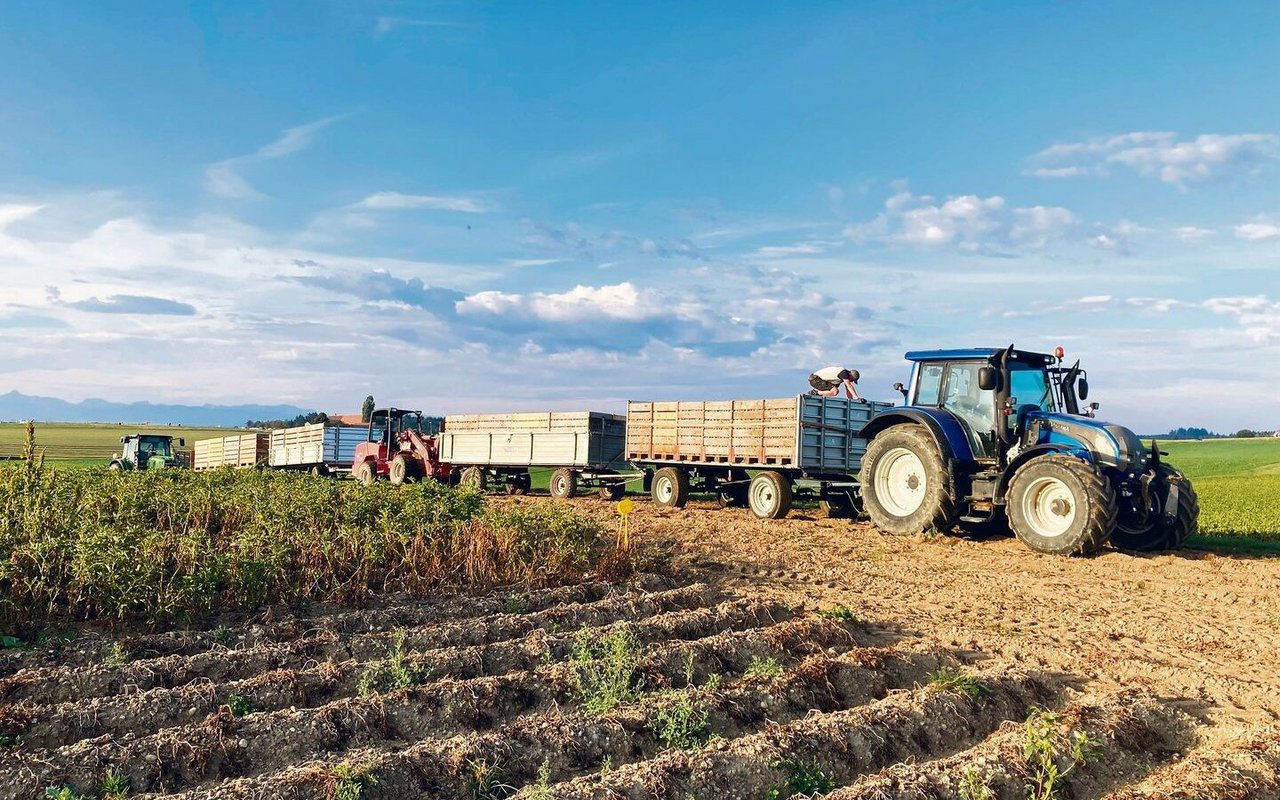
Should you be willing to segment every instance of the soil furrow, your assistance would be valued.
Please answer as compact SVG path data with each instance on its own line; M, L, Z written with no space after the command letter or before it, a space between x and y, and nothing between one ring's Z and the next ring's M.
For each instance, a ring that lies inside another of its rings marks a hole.
M1157 771L1136 785L1119 789L1106 796L1106 800L1274 800L1280 797L1280 728L1272 727L1238 739L1229 745L1203 746L1192 751L1182 760Z
M227 681L250 678L259 674L285 668L300 668L319 661L382 657L395 635L388 632L368 633L345 637L327 630L291 642L261 645L240 650L213 651L191 656L168 656L116 666L100 666L85 668L63 667L23 671L0 681L0 697L3 701L48 704L183 685L195 680ZM428 625L404 630L406 647L416 649L473 646L522 637L536 630L559 630L606 624L621 618L636 619L683 609L697 609L715 600L716 592L702 583L642 596L629 595L590 603L578 603L527 614L498 614L485 618Z
M1035 789L1044 792L1051 769L1056 770L1055 791L1062 797L1099 797L1105 792L1145 774L1191 744L1193 722L1183 714L1139 690L1129 690L1098 701L1074 701L1056 715L1039 717L1045 728L1023 722L1007 722L994 735L970 749L936 761L895 765L826 796L831 800L946 800L957 797L984 797L990 800L1025 800ZM1027 745L1045 741L1051 749L1027 758ZM1082 747L1078 754L1072 751L1078 743Z

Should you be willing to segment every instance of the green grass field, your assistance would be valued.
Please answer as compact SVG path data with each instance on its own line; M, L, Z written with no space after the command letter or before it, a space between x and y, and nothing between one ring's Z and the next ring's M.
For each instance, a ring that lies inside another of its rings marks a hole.
M1280 438L1260 438L1195 441L1172 441L1160 443L1161 449L1169 453L1167 460L1190 478L1199 496L1201 509L1200 530L1203 537L1246 537L1280 541Z
M119 452L121 435L137 433L152 433L184 438L186 450L192 448L196 440L226 436L242 431L238 429L171 426L147 426L123 424L36 423L36 443L45 453L46 459L66 465L76 464L81 465L105 464L113 453ZM21 455L26 433L26 425L22 423L0 423L0 457Z

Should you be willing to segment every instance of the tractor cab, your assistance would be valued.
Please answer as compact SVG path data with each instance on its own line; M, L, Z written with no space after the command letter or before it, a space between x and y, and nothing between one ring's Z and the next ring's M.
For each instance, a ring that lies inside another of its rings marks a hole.
M439 462L437 438L426 433L426 422L422 411L391 408L374 409L370 416L366 441L356 446L351 474L366 485L385 477L396 483L412 482L424 478L445 479L449 474L449 466Z
M1079 363L1064 367L1062 347L1049 354L1017 350L1011 345L1006 348L978 348L908 352L905 357L913 363L910 385L901 389L907 404L878 414L862 429L861 436L869 441L859 477L867 509L877 526L895 532L908 533L990 523L1007 517L1016 534L1036 550L1084 554L1110 541L1128 549L1151 550L1180 545L1195 529L1198 507L1189 480L1161 461L1158 447L1146 448L1131 429L1093 419L1098 404L1080 405L1088 396L1088 380Z
M134 434L120 437L121 452L112 456L109 468L118 471L125 471L180 467L185 464L174 449L174 437L164 435ZM178 437L177 442L179 447L185 447L185 440Z

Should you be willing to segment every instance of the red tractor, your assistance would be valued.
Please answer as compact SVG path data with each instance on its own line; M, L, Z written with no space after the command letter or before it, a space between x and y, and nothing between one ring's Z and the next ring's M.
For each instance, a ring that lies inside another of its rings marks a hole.
M367 440L357 445L352 465L352 475L364 485L368 485L382 478L388 478L394 485L426 479L448 481L452 467L440 461L437 437L423 433L423 412L389 408L374 410L370 417Z

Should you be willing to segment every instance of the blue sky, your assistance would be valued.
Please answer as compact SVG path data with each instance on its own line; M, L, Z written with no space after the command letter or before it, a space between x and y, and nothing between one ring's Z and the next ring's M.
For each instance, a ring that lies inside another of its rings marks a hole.
M832 362L859 367L866 395L888 399L908 348L981 345L1064 346L1087 365L1103 415L1147 431L1182 425L1277 428L1280 412L1280 13L1274 3L1070 3L470 3L390 1L319 3L48 3L0 7L0 335L0 388L65 397L210 402L288 402L331 410L355 409L364 394L439 411L621 407L626 399L776 396L804 390L807 373Z

